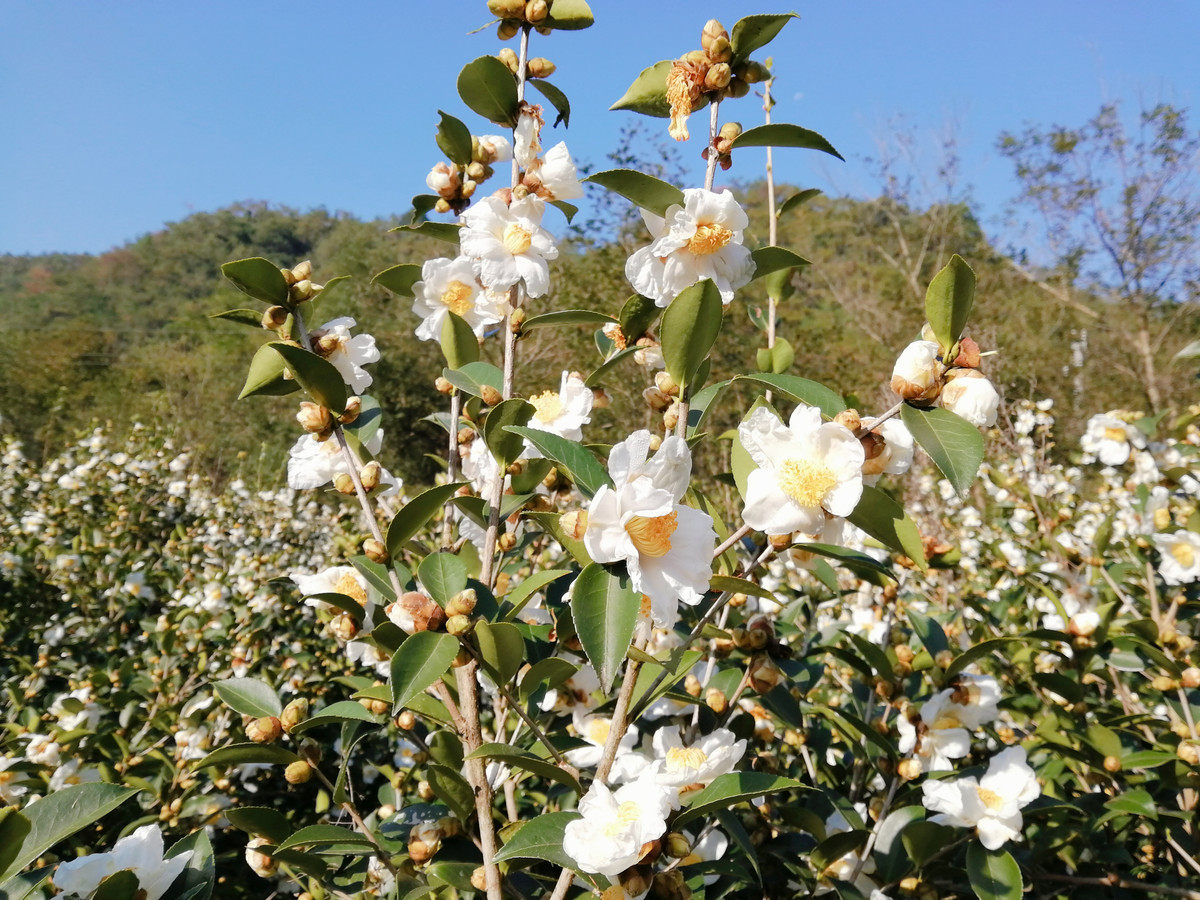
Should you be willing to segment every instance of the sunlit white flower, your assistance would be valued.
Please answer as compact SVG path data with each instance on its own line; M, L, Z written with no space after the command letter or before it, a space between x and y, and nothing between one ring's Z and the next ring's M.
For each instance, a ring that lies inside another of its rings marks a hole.
M544 122L541 106L526 104L521 108L517 124L514 130L513 154L522 169L528 169L540 154L542 149L540 140L541 132Z
M18 799L27 792L27 787L18 783L20 773L9 770L16 764L21 762L20 758L0 757L0 802L11 805L15 805Z
M627 262L625 272L627 278L638 293L653 299L658 306L665 307L686 288L704 279L711 279L720 291L723 302L729 304L735 292L753 278L755 267L750 251L743 244L743 231L748 225L748 217L728 190L717 193L701 189L686 189L684 205L670 205L664 218L642 209L642 216L653 238L652 244L636 251Z
M568 751L566 755L571 764L581 769L592 768L598 764L602 756L604 747L609 737L612 723L611 716L590 714L584 707L578 707L573 711L572 722L576 734L588 745ZM633 751L638 737L638 730L631 725L618 744L617 758Z
M512 160L512 145L506 137L498 135L482 135L477 138L481 153L486 156L486 164L506 162Z
M744 755L747 744L746 739L738 739L729 729L719 728L688 746L683 743L678 726L672 725L656 730L652 743L656 755L655 774L658 782L679 790L696 785L707 785L719 776L731 772Z
M547 199L560 201L576 199L584 196L583 187L579 180L576 167L564 142L560 142L545 153L544 157L530 170L541 183L537 193Z
M1178 530L1171 534L1157 534L1153 536L1154 543L1161 556L1159 567L1159 573L1167 584L1174 585L1189 583L1200 579L1200 534L1184 530Z
M1008 747L992 759L986 774L979 779L971 777L949 781L927 781L922 786L925 808L938 813L929 820L936 823L977 829L981 843L989 850L996 850L1009 840L1019 839L1023 821L1020 810L1039 796L1041 792L1034 771L1028 766L1024 749L1020 747Z
M567 824L563 838L563 851L575 861L580 870L613 878L640 860L644 845L661 837L666 832L666 817L671 808L672 790L646 778L625 785L614 792L598 781L593 784L577 805L582 817Z
M907 716L900 716L897 721L900 737L899 748L902 753L915 752L925 771L950 771L953 767L951 760L962 758L970 752L972 733L997 717L1000 694L999 683L991 676L960 675L960 685L944 690L935 695L922 706L918 723L914 724Z
M59 765L51 776L48 788L51 793L70 786L101 781L101 775L98 769L91 767L84 767L79 759L71 759Z
M468 444L460 447L460 462L463 476L469 480L480 497L487 498L493 497L497 482L504 476L497 462L482 438L477 437ZM468 521L464 519L464 524Z
M461 187L461 181L457 168L451 166L444 162L438 162L427 175L425 180L428 188L434 193L444 198L454 198L458 193Z
M568 372L562 372L559 391L545 391L528 399L536 411L529 422L529 427L575 441L582 440L582 425L589 423L594 397L593 393L579 376ZM528 457L541 457L541 452L527 442L525 452Z
M306 598L305 605L326 608L330 606L319 600L313 599L313 595L332 593L345 595L364 607L368 606L368 586L365 578L353 566L334 566L312 575L298 572L293 573L289 576Z
M542 711L573 712L578 707L587 711L596 707L599 701L592 695L600 689L600 683L593 667L581 658L569 653L564 653L559 657L579 666L578 670L565 681L554 688L548 689L539 706Z
M947 383L941 393L939 402L943 408L958 415L977 427L990 427L995 424L1000 400L999 394L988 379L975 369L955 370L956 374Z
M528 295L535 298L544 295L549 289L549 260L557 258L558 250L550 233L540 226L545 204L534 195L506 204L500 197L491 196L480 201L464 213L460 240L461 254L472 259L475 273L484 286L493 290L505 290L523 279Z
M73 731L78 729L95 730L103 712L102 707L96 703L90 689L85 687L57 697L51 705L49 712L58 718L58 726L65 731Z
M1148 534L1164 530L1170 526L1172 522L1170 507L1170 493L1166 487L1159 485L1152 487L1137 518L1140 532Z
M353 393L360 395L371 385L374 378L361 367L379 361L380 355L373 336L366 334L351 336L350 331L357 324L353 317L340 317L326 323L311 333L312 344L319 354L336 367Z
M488 326L502 321L506 310L507 302L497 303L496 295L482 290L477 282L473 262L462 256L453 259L439 258L425 261L422 266L422 280L413 284L414 297L413 312L423 320L414 333L421 340L440 340L443 323L448 312L452 312L467 322L477 336L483 336Z
M861 496L864 453L861 443L847 427L836 423L822 423L820 409L798 405L786 427L767 407L758 407L738 428L739 441L759 467L748 475L744 521L750 527L772 534L782 534L797 531L816 535L824 530L826 514L843 517L852 513Z
M893 418L887 420L871 430L878 432L883 439L883 447L877 455L864 461L862 471L864 484L875 485L883 474L903 474L911 468L914 454L914 438L903 422Z
M664 628L673 626L678 616L678 600L693 605L700 601L711 579L711 565L716 536L710 515L680 504L688 487L691 470L691 454L684 440L674 435L667 437L654 457L648 459L651 435L642 429L612 448L607 465L614 486L603 485L591 500L584 540L590 558L600 563L627 562L633 589L650 597L653 621Z
M111 851L93 854L60 864L53 875L53 884L66 895L86 898L96 890L104 879L124 870L131 870L138 879L139 896L147 900L158 900L182 872L192 857L194 851L184 851L164 860L164 839L157 824L149 824L138 828L131 834L119 839Z
M1086 455L1085 460L1097 459L1105 466L1118 466L1124 464L1129 458L1132 447L1140 449L1145 447L1145 439L1139 430L1109 412L1092 416L1088 421L1085 432L1080 439L1080 446Z
M332 481L339 474L349 474L351 468L335 439L320 441L313 434L304 434L299 437L290 450L288 464L288 485L294 490L309 490L321 487ZM399 492L401 481L384 468L379 477L380 485L377 496L392 496ZM381 428L363 445L373 455L378 453L382 445L383 433Z
M936 395L942 368L939 358L939 346L935 341L919 340L907 345L895 363L890 384L893 391L906 400L929 399Z

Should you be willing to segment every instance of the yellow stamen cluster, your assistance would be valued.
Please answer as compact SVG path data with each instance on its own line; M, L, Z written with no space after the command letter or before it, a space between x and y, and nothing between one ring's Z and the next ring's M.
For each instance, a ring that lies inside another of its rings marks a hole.
M697 227L694 235L688 240L687 249L695 255L709 255L717 252L725 247L733 236L733 232L721 225L714 223L700 223Z
M1195 552L1191 545L1186 543L1180 542L1171 547L1170 554L1182 567L1187 568L1192 567L1195 561Z
M466 315L473 305L472 299L474 290L471 286L457 280L453 280L449 283L439 299L441 303L454 314L461 317Z
M682 747L671 747L666 754L666 767L668 771L675 772L688 769L699 770L707 760L707 754L697 747L686 748Z
M1004 798L995 792L981 786L977 788L977 793L980 800L989 810L1000 810L1005 804Z
M1124 428L1110 427L1104 428L1104 437L1108 440L1124 444L1127 440L1127 434Z
M534 418L541 422L548 424L552 422L563 412L564 408L561 398L557 392L551 391L546 391L536 396L532 397L529 401L535 408Z
M506 251L515 256L526 252L530 249L532 242L532 233L518 223L513 222L507 225L502 236L502 242Z
M837 485L837 477L830 469L821 463L799 458L788 458L777 470L778 484L787 496L800 506L806 508L815 508L820 506L828 492Z
M350 597L360 604L365 606L368 600L368 596L358 580L352 573L344 573L337 581L334 585L333 591Z
M660 558L671 550L671 536L676 530L678 513L674 511L664 516L654 517L635 516L624 526L639 554L652 558Z

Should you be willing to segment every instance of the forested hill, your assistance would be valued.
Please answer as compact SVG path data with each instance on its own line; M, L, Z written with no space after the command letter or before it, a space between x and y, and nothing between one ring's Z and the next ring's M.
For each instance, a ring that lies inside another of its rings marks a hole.
M322 313L354 315L377 339L384 358L373 370L388 432L405 440L389 440L385 458L407 478L427 479L431 471L421 456L442 442L422 417L442 406L431 384L443 365L437 348L412 337L416 321L408 305L371 284L372 275L389 266L452 253L451 245L386 232L393 223L247 204L193 216L103 255L0 256L0 305L7 325L0 337L1 428L23 437L30 452L52 451L93 421L150 422L169 427L218 473L231 471L240 452L264 485L278 481L282 458L295 435L292 398L236 400L250 357L264 334L207 316L215 311L250 305L221 279L219 265L230 259L262 255L284 265L312 258L318 282L343 273L354 277ZM1129 338L1134 320L1123 306L1100 302L1059 274L1027 271L991 248L967 208L958 205L911 211L891 202L819 197L781 218L779 242L813 262L795 279L796 293L782 307L779 331L796 350L792 373L827 382L873 410L889 400L883 393L895 356L920 329L925 284L953 252L961 253L979 275L974 336L983 349L998 349L985 368L1010 397L1054 397L1062 420L1114 407L1144 408L1145 400ZM624 258L645 236L633 233L586 252L567 246L553 267L554 291L538 308L590 307L615 313L631 292L623 276ZM523 343L522 359L546 388L556 385L559 371L598 359L587 329L566 334L538 331ZM752 287L730 307L714 361L713 379L736 357L751 359L765 340L746 313L761 296ZM640 374L631 365L610 388L615 400L595 426L620 419L642 422ZM1186 403L1193 368L1167 365L1171 355L1200 332L1196 316L1181 317L1162 365L1171 395ZM743 189L755 237L766 236L761 185Z

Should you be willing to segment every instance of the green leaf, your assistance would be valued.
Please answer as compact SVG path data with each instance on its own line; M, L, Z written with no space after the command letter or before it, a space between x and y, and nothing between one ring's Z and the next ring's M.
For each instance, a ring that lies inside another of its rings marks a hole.
M98 820L137 793L136 789L98 782L70 786L51 793L36 803L28 805L20 812L29 826L17 853L5 852L8 863L0 873L0 883L15 875L61 841ZM15 819L10 827L12 835L26 829Z
M547 861L561 868L574 869L577 863L562 850L562 842L566 824L581 817L575 810L540 815L524 823L507 840L494 856L496 862L518 859L534 859Z
M285 395L299 390L299 385L293 380L284 378L285 366L283 358L268 343L259 347L251 362L245 383L237 399L260 395Z
M213 751L194 764L197 769L213 766L225 766L262 763L287 765L300 759L298 755L283 747L271 744L262 744L247 742L226 746Z
M599 564L593 563L585 567L577 578L572 589L571 607L576 630L588 658L596 672L605 694L611 689L619 667L630 647L641 606L641 595L632 589L628 575L617 575Z
M946 671L946 677L951 678L968 666L996 651L1003 649L1006 644L1013 642L1024 642L1026 638L1014 637L1005 637L986 640L972 646L953 660Z
M844 547L813 542L794 545L796 550L833 559L860 577L869 578L873 575L883 575L896 580L893 572L890 566L875 559L867 554Z
M222 273L240 291L254 298L273 305L287 305L289 298L289 287L279 267L267 259L256 257L224 263L221 267Z
M1192 358L1200 356L1200 339L1190 343L1175 354L1172 358L1173 361L1176 360Z
M742 593L767 599L772 601L776 599L774 592L751 581L727 575L712 575L708 589L724 592Z
M443 607L448 604L453 596L466 588L468 584L468 569L463 560L449 552L438 552L426 557L418 566L417 577L429 595Z
M261 330L263 315L253 310L239 308L208 315L209 319L222 319L227 320Z
M535 774L547 779L559 782L580 795L584 793L579 781L568 772L551 761L511 746L498 743L486 743L465 758L472 759L479 758L501 761L515 768ZM553 660L559 663L563 660Z
M316 354L299 347L281 342L272 342L267 345L279 353L298 384L307 392L314 402L336 414L344 412L347 398L347 386L341 374L334 365Z
M477 642L482 660L499 685L507 684L525 662L525 643L520 630L514 625L507 622L491 623L480 621L473 632Z
M711 280L706 279L681 292L665 310L660 328L662 349L667 371L683 390L691 386L702 363L708 355L720 331L724 309L719 289Z
M463 68L457 79L457 90L464 103L473 111L492 122L513 127L517 125L519 101L515 77L505 64L495 56L481 56Z
M966 325L973 305L976 280L973 270L958 254L954 254L949 263L935 275L927 290L925 304L926 317L944 354L948 353L958 342Z
M389 233L405 233L434 239L457 245L460 241L460 234L461 226L456 223L423 221L415 224L397 226L389 229Z
M953 842L956 832L950 827L926 821L910 823L901 834L901 842L913 864L919 868L926 862Z
M666 94L667 79L673 64L673 60L662 60L643 70L632 83L623 95L611 106L609 110L627 110L659 118L668 118L670 114L670 104Z
M634 293L623 305L618 317L620 327L629 348L652 327L662 312L662 308L658 307L652 299Z
M537 89L555 109L557 116L551 126L556 127L560 121L565 127L569 127L570 105L567 96L558 88L545 79L529 79L526 83Z
M967 492L974 480L984 456L984 439L978 428L956 414L940 408L921 409L905 403L901 408L901 418L917 442L928 454L961 497Z
M547 458L551 459L566 472L584 494L590 498L604 485L612 485L609 475L592 453L580 444L550 433L527 427L509 425L508 430L528 440Z
M762 278L773 273L810 265L810 262L791 251L777 246L765 246L752 251L752 258L755 263L756 267L753 279Z
M238 713L257 718L281 715L283 708L279 698L274 690L266 684L254 678L244 677L227 679L213 683L214 691L224 703Z
M482 424L482 438L502 471L523 455L525 439L509 430L509 426L526 426L536 411L533 405L524 399L514 398L501 402L488 412Z
M175 900L207 900L211 897L216 876L213 848L205 830L200 829L174 843L164 856L168 859L190 851L192 854L177 885L176 890L167 896L174 896Z
M1149 792L1142 788L1133 788L1109 800L1104 804L1106 808L1118 812L1131 814L1154 820L1158 820L1158 810L1153 797Z
M586 0L554 0L550 13L541 24L544 27L560 30L580 30L591 26L594 21L593 14Z
M372 284L377 284L403 298L412 298L416 296L412 285L422 280L422 266L418 264L407 263L394 266L378 273L372 280Z
M522 324L521 331L525 333L539 328L569 325L602 325L617 321L613 317L597 311L577 309L569 309L550 312L531 317Z
M457 482L436 486L418 495L397 512L388 527L385 541L388 552L392 557L400 557L408 541L415 536L432 516L443 508L449 500L464 483Z
M471 327L464 319L452 312L447 312L442 324L440 339L440 345L449 368L456 369L478 360L480 355L479 341Z
M626 349L619 351L611 356L585 379L585 387L595 387L602 384L609 376L613 375L618 363L633 355L638 348L634 346L628 346Z
M781 217L785 213L798 208L807 202L823 193L820 189L811 188L802 190L791 196L779 206L776 213L777 217Z
M907 607L906 611L909 621L922 644L932 657L936 658L940 652L950 649L949 642L941 626L936 620L913 609Z
M639 207L660 216L665 216L668 208L673 205L683 205L685 201L683 193L680 189L664 181L636 170L622 168L602 171L587 177L583 181L597 184L629 200Z
M321 726L351 722L362 722L375 723L380 721L361 704L352 700L346 700L333 703L321 709L292 729L292 734L300 734Z
M276 809L265 807L243 807L226 809L224 814L235 827L247 833L267 839L277 845L285 841L292 831L292 826L288 819Z
M374 847L373 843L365 836L348 828L329 824L319 824L301 828L277 846L277 850L282 851L293 848L306 846L343 845L350 847Z
M721 809L727 809L737 803L769 793L805 787L799 780L765 773L744 771L727 773L718 777L710 784L692 796L689 805L674 821L673 828L678 829L687 822Z
M783 374L752 374L738 377L734 380L752 381L785 395L796 401L818 407L824 416L832 418L847 408L842 396L824 385L801 377Z
M0 872L7 872L20 854L21 848L32 827L30 821L15 808L10 806L0 807Z
M766 351L768 368L772 374L784 374L792 365L794 361L794 351L790 343L785 339L777 337L774 346Z
M856 851L864 845L870 835L869 831L861 830L852 830L844 832L839 832L829 835L813 849L810 858L810 863L816 871L823 871L831 864L849 853Z
M459 647L458 640L449 634L424 631L409 636L391 658L391 681L394 713L398 713L413 698L419 695L436 682L447 672L458 653Z
M732 147L736 149L750 147L786 147L818 150L844 160L840 153L819 133L793 124L777 123L751 128L743 132L732 142Z
M921 536L914 522L897 502L879 489L864 484L862 497L854 512L846 519L890 549L905 554L923 571L927 568Z
M559 200L551 200L550 204L561 212L566 219L569 225L578 212L578 207L572 204Z
M468 821L474 811L474 795L471 786L461 774L448 766L437 764L429 764L426 769L427 779L437 798L447 805L462 821Z
M580 667L579 665L557 657L549 657L533 664L522 676L520 682L520 695L522 699L527 699L540 687L544 684L548 690L555 688L576 674Z
M972 843L968 848L966 861L968 875L971 886L979 900L1020 900L1023 889L1023 882L1019 866L1009 853L1003 850L988 850L978 843Z
M794 12L784 14L762 14L746 16L735 23L731 33L730 42L734 65L747 60L754 51L761 48L774 39L791 18L800 18Z
M451 162L464 167L470 164L472 160L472 137L469 129L462 121L439 110L440 121L437 130L435 139L438 146Z
M525 512L522 517L537 523L542 530L549 534L570 554L573 559L581 565L585 565L592 562L583 541L575 538L563 530L560 522L561 514L546 512Z
M137 896L140 886L140 882L136 873L130 869L123 869L115 872L105 877L98 886L89 896L93 900L128 900Z

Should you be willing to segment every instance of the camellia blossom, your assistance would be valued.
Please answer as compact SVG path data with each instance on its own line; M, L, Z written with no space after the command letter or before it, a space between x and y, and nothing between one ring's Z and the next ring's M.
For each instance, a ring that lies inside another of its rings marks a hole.
M369 606L366 580L353 566L335 566L311 575L299 573L294 573L289 576L306 597L305 604L312 606L329 606L321 601L312 599L312 595L331 593L337 593L349 597L365 608Z
M53 875L53 884L68 896L89 897L100 885L103 880L121 871L131 870L138 879L139 896L149 900L158 900L187 866L194 851L185 851L164 860L164 841L158 824L147 824L119 840L111 851L93 854L60 864Z
M689 746L684 746L678 726L672 725L660 729L653 735L652 744L658 758L655 764L655 775L658 782L680 790L693 786L707 785L719 776L731 772L745 753L747 743L745 739L739 739L728 729L718 728Z
M744 521L750 527L772 534L783 534L797 531L816 535L824 530L826 514L843 517L853 512L862 494L862 470L865 454L860 442L847 427L833 422L822 423L820 409L798 405L786 427L767 407L758 407L738 428L739 441L759 467L748 475Z
M544 122L541 106L526 103L522 106L514 133L513 155L523 169L529 168L540 154L542 149L540 140L541 132Z
M862 469L864 484L875 485L883 474L903 474L911 468L914 455L914 439L907 426L897 419L888 419L878 426L873 428L868 421L863 424L877 432L883 439L883 446L877 455L865 460Z
M627 562L633 589L649 597L654 624L670 628L678 620L678 600L693 605L700 601L709 584L716 536L710 515L680 504L689 484L692 457L685 441L673 435L666 438L653 458L648 459L651 435L642 429L612 448L607 466L614 486L603 485L592 498L584 538L585 546L592 559L600 563Z
M1080 439L1080 446L1087 457L1099 460L1104 466L1122 466L1128 459L1133 448L1144 449L1146 442L1141 432L1112 413L1105 413L1092 416L1088 421L1085 432Z
M563 371L559 391L545 391L528 399L536 411L529 422L529 427L578 442L582 439L582 426L589 423L594 399L593 392L578 375ZM525 450L527 456L540 457L541 453L527 442Z
M664 218L642 209L642 216L653 238L651 245L636 250L626 263L625 275L637 292L654 300L657 306L665 307L686 288L704 279L711 279L720 291L723 303L731 302L735 291L753 279L755 265L749 249L743 246L743 231L748 225L748 217L728 190L718 193L702 189L685 189L685 204L669 206Z
M562 844L564 852L573 859L581 871L598 874L614 878L640 860L645 845L656 840L666 832L666 817L672 807L673 790L654 781L649 775L623 786L614 792L598 781L593 783L577 805L582 817L566 824Z
M927 781L922 786L925 808L936 813L929 821L960 827L973 827L977 829L981 843L989 850L996 850L1009 840L1019 839L1023 823L1020 810L1039 796L1041 791L1034 772L1027 764L1025 750L1020 747L1009 747L991 759L986 775L979 779L971 777L949 781Z
M578 176L576 167L564 142L559 142L547 152L527 173L535 175L540 184L537 193L546 199L559 201L577 199L584 196L583 188Z
M928 400L937 395L942 364L938 358L939 346L935 341L919 340L907 345L895 363L890 384L893 391L906 400Z
M945 689L932 697L921 708L919 721L916 725L906 716L900 716L897 721L900 734L899 750L903 753L915 752L925 771L950 771L953 767L951 760L964 757L970 752L972 733L997 717L1000 694L999 682L989 676L976 676L963 674L957 687Z
M549 290L549 260L557 258L558 250L550 233L540 226L545 203L533 195L506 205L501 197L492 196L483 199L464 213L460 241L461 254L472 260L475 273L485 288L504 291L523 279L529 297L540 297Z
M1158 569L1165 582L1170 585L1189 583L1200 579L1200 535L1186 530L1178 530L1172 534L1157 534L1153 536L1154 544L1162 556Z
M488 164L508 162L512 159L512 145L506 137L498 135L481 135L477 139L481 154L486 157L484 161Z
M314 434L304 434L298 438L290 450L288 464L288 485L294 490L311 490L329 483L339 474L349 474L349 465L336 440L332 439L321 441ZM375 496L393 496L399 492L401 481L383 468L379 477L379 487ZM380 428L363 444L372 455L379 454L384 433Z
M422 266L422 280L413 284L414 297L413 312L423 320L414 333L421 340L440 340L443 323L448 313L452 312L467 322L477 336L482 337L488 326L501 322L506 312L507 302L497 302L496 295L482 290L477 281L472 260L465 257L458 257L453 259L439 258L425 261Z
M999 394L991 381L975 369L956 370L941 392L939 402L943 408L958 415L977 427L990 427L995 424L1000 400Z
M353 393L361 395L371 384L374 378L361 367L379 361L380 357L374 337L368 334L350 335L350 329L356 326L356 320L351 317L340 317L326 323L311 333L310 337L317 352L335 366Z

